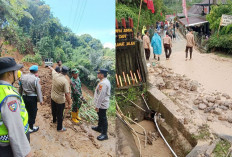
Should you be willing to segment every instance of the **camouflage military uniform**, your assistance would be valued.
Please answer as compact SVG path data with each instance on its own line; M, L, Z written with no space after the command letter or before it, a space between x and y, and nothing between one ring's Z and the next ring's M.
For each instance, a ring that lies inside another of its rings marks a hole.
M72 112L77 112L81 106L83 97L82 98L81 82L78 76L77 80L76 78L75 80L72 76L71 81L71 94L73 102L72 107Z

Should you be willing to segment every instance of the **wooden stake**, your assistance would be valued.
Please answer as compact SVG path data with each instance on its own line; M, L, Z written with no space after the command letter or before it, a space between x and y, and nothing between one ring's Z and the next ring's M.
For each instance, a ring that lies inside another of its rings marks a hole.
M140 75L139 70L137 70L137 72L140 82L142 82L142 79Z
M122 80L121 81L121 76L119 74L119 79L121 86L122 87L123 87Z
M127 82L124 71L123 73L123 76L125 84L125 86L127 86Z
M129 85L131 85L128 73L127 76L127 77Z
M132 71L130 69L130 71L131 76L132 80L134 86L135 82Z
M120 87L118 78L117 74L115 74L116 78L117 85L119 88L119 85Z
M135 72L134 75L136 83L138 83L138 82Z

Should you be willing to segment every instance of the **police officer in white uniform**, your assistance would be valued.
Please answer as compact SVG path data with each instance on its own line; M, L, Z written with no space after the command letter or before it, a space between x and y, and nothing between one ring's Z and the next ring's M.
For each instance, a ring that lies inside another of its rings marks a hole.
M26 110L25 105L21 97L16 90L12 85L17 79L17 71L24 65L16 64L14 58L8 57L0 57L0 157L27 157L31 156L31 150L29 142L28 121L28 114Z
M107 77L108 70L104 69L100 69L97 76L100 80L95 90L94 97L95 109L98 115L99 120L98 121L98 126L94 127L92 127L93 130L101 133L101 135L96 138L101 141L103 140L107 140L108 138L107 132L108 128L108 125L106 113L107 109L109 108L110 96L111 85Z

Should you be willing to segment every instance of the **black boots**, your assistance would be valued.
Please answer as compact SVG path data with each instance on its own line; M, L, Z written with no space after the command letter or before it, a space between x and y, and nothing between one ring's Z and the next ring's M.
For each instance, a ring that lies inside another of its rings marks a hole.
M96 138L100 141L107 140L108 138L108 136L104 134L102 134Z
M102 133L102 130L100 129L96 126L97 127L92 127L91 126L92 130L96 131L100 133Z

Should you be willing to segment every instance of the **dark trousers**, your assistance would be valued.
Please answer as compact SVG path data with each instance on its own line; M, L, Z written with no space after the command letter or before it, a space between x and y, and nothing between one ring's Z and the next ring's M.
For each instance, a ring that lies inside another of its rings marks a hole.
M63 124L63 114L65 106L65 103L61 104L56 103L56 102L51 99L52 114L53 118L53 123L55 123L57 119L57 130L61 130L63 127L62 122Z
M186 60L188 57L188 50L190 50L190 58L191 60L192 56L193 47L187 47L186 45L186 51L185 49L186 53Z
M165 56L166 54L166 59L170 57L172 51L170 45L171 44L164 44Z
M4 146L0 146L0 157L14 157L12 149L10 145L6 146L2 147ZM28 139L29 143L30 141L30 135L29 131L26 135Z
M145 52L146 60L149 60L150 56L150 49L145 49Z
M29 119L28 121L30 129L33 129L33 125L35 124L35 121L37 113L38 108L37 107L37 96L23 96L23 98L25 105L26 108L28 113Z
M102 129L102 134L107 135L108 125L106 113L107 109L99 109L99 110L98 114L97 112L99 120L98 121L98 127L101 131Z

